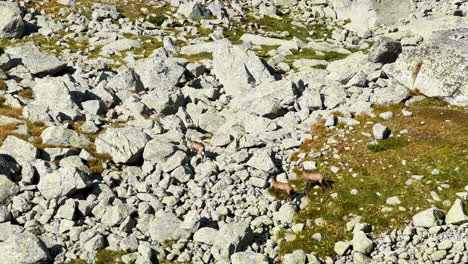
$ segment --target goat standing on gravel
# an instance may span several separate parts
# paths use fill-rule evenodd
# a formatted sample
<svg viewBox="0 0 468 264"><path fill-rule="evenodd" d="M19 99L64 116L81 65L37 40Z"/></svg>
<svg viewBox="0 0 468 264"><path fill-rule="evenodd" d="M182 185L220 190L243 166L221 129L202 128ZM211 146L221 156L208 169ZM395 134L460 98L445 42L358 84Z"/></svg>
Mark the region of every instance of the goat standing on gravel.
<svg viewBox="0 0 468 264"><path fill-rule="evenodd" d="M195 141L193 141L189 139L187 139L187 144L190 150L195 151L202 157L203 160L205 157L205 145L203 143Z"/></svg>

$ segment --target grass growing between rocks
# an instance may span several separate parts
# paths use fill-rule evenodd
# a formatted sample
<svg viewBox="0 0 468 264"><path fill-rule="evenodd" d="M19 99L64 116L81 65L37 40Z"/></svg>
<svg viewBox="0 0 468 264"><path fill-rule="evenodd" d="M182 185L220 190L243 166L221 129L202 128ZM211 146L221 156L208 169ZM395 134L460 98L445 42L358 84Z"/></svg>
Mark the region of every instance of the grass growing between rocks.
<svg viewBox="0 0 468 264"><path fill-rule="evenodd" d="M92 264L122 264L125 263L121 260L122 256L126 255L128 253L124 251L116 251L105 249L98 251L96 255L96 259L94 263ZM85 260L81 259L75 259L65 263L68 264L88 264Z"/></svg>
<svg viewBox="0 0 468 264"><path fill-rule="evenodd" d="M183 58L186 59L192 63L194 63L204 59L207 59L212 60L212 54L207 52L204 52L200 53L191 55L177 54L173 57Z"/></svg>
<svg viewBox="0 0 468 264"><path fill-rule="evenodd" d="M375 108L375 114L391 110L396 115L386 122L378 117L362 116L355 117L362 123L353 129L325 128L322 121L311 127L311 133L314 137L302 144L299 152L291 156L291 160L297 160L300 153L309 154L312 150L321 151L324 155L314 160L318 163L317 171L323 174L328 181L334 181L333 189L314 187L306 193L310 200L308 206L296 214L296 223L305 223L305 229L295 234L296 238L291 241L281 240L280 249L281 255L300 249L322 256L332 255L335 242L352 238L351 234L345 231L346 224L356 215L362 216L362 221L371 224L374 228L374 234L379 234L390 228L400 228L418 212L434 205L446 211L450 207L445 200L454 201L456 192L462 191L467 182L468 168L468 113L466 108L448 106L436 99L427 99L409 106L396 105ZM372 133L372 125L379 122L391 129L394 137L383 141L378 141L379 151L368 149L369 142L373 140L362 133ZM300 194L305 192L300 171L295 169L298 179L289 181ZM396 195L402 203L398 205L386 205L386 199ZM405 108L413 112L413 116L406 117L401 114L401 110ZM323 236L321 241L312 240L313 233L319 233ZM333 165L341 169L335 175L329 170ZM283 231L278 234L282 239L293 232ZM325 144L329 137L334 137L338 143ZM423 179L415 180L411 175L424 175ZM399 131L408 129L408 134L399 135ZM321 224L314 223L316 218L321 218ZM439 174L431 174L434 169L440 170ZM359 192L354 195L350 193L354 188ZM437 193L438 197L432 197L431 190Z"/></svg>

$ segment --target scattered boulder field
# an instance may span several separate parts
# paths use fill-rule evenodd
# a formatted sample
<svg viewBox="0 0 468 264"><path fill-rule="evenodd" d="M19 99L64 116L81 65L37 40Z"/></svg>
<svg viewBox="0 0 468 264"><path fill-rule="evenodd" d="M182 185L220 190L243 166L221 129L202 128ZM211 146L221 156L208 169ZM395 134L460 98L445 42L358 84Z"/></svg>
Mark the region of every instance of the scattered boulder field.
<svg viewBox="0 0 468 264"><path fill-rule="evenodd" d="M231 263L235 264L378 263L468 263L468 216L465 210L468 193L467 131L468 123L468 1L458 0L423 1L331 0L199 0L0 0L0 264L72 264ZM318 173L306 184L306 171Z"/></svg>

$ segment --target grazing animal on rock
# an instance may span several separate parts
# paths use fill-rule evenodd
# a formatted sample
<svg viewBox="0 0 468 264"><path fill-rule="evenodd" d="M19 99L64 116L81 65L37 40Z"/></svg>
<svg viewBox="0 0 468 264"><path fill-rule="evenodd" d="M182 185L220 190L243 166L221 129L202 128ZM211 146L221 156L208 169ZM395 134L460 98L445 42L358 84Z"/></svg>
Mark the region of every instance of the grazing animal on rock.
<svg viewBox="0 0 468 264"><path fill-rule="evenodd" d="M193 151L196 151L204 160L205 156L205 145L203 143L195 141L193 141L189 139L187 139L187 144L189 148Z"/></svg>

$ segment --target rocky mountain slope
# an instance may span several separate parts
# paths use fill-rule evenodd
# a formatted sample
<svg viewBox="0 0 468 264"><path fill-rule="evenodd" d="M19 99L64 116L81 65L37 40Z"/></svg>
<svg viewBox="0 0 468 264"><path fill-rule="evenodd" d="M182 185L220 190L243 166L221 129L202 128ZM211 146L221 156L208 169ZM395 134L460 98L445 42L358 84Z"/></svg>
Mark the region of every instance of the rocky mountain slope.
<svg viewBox="0 0 468 264"><path fill-rule="evenodd" d="M332 0L242 0L231 1L137 0L0 0L0 264L85 263L379 263L468 263L468 217L463 209L468 197L467 131L468 79L468 2L463 0L420 1ZM304 186L304 170L320 172L325 178L325 186ZM294 191L290 197L270 186L273 179L290 185ZM206 147L203 155L187 141L201 142Z"/></svg>

